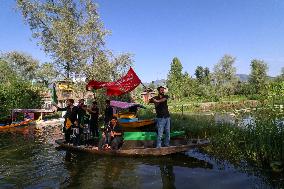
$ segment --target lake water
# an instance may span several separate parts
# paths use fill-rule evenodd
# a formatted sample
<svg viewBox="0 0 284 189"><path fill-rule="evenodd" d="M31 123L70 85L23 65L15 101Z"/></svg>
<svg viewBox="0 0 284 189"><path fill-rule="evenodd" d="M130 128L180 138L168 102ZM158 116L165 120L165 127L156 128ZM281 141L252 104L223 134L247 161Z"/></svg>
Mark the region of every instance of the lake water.
<svg viewBox="0 0 284 189"><path fill-rule="evenodd" d="M264 178L249 168L244 169L234 168L234 166L225 161L216 159L205 154L196 149L190 150L189 152L163 157L131 158L97 156L92 154L72 153L57 149L54 141L62 137L62 134L59 127L45 127L42 131L37 131L33 126L22 128L17 128L4 132L0 132L0 188L106 188L195 188L212 188L220 189L227 188L233 189L260 188L274 188Z"/></svg>

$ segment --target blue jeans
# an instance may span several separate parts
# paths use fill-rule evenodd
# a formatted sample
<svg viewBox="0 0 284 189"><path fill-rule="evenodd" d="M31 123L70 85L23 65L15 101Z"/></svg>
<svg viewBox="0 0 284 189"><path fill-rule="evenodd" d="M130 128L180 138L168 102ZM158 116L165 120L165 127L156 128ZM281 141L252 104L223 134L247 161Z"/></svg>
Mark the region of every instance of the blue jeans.
<svg viewBox="0 0 284 189"><path fill-rule="evenodd" d="M169 146L170 140L170 117L166 118L157 118L157 128L158 134L157 139L157 143L156 147L159 148L161 147L163 132L165 131L165 143L164 141L165 146Z"/></svg>

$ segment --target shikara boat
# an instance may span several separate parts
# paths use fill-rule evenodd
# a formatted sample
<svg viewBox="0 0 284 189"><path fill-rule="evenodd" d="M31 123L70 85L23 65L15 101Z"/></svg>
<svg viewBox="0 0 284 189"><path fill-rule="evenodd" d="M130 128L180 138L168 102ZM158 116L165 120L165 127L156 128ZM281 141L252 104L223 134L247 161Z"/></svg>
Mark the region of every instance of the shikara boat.
<svg viewBox="0 0 284 189"><path fill-rule="evenodd" d="M90 153L94 154L103 155L127 156L161 156L173 154L187 151L192 148L200 147L205 146L209 144L209 140L190 140L184 141L186 140L172 141L176 144L174 146L157 148L151 147L146 147L128 148L122 147L121 149L117 150L100 150L95 147L75 146L71 144L66 144L63 139L61 139L54 141L63 149L73 151Z"/></svg>
<svg viewBox="0 0 284 189"><path fill-rule="evenodd" d="M23 126L29 125L33 120L26 120L28 121L13 122L11 124L7 124L6 126L6 124L2 124L2 126L0 123L0 130L10 129L11 128Z"/></svg>
<svg viewBox="0 0 284 189"><path fill-rule="evenodd" d="M132 122L119 122L119 124L123 127L131 128L135 128L147 126L153 125L155 123L153 119L148 119L150 120L139 120Z"/></svg>
<svg viewBox="0 0 284 189"><path fill-rule="evenodd" d="M0 122L0 131L12 128L21 127L29 125L35 123L36 119L40 117L42 117L43 113L50 113L54 112L52 110L38 109L13 109L11 114L10 123L5 123L1 124ZM13 116L18 113L23 114L27 114L29 117L24 118L24 120L18 121L13 121L12 123L12 120L17 119Z"/></svg>
<svg viewBox="0 0 284 189"><path fill-rule="evenodd" d="M136 115L138 108L145 108L144 106L136 103L131 103L119 101L111 101L110 103L111 105L115 110L117 113L113 115L118 118L119 123L122 127L127 129L127 130L135 128L139 128L140 129L144 127L150 127L154 126L155 122L154 119L146 119L142 120L138 119L137 114Z"/></svg>

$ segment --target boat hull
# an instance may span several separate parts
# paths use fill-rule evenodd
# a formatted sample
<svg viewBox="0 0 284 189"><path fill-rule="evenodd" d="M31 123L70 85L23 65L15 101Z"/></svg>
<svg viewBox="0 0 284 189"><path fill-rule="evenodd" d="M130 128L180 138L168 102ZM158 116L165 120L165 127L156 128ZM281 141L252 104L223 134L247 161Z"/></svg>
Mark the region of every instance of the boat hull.
<svg viewBox="0 0 284 189"><path fill-rule="evenodd" d="M24 121L17 123L13 123L9 125L1 126L0 127L0 131L3 130L4 130L17 127L21 127L26 126L32 123L34 121L30 120L28 121Z"/></svg>
<svg viewBox="0 0 284 189"><path fill-rule="evenodd" d="M163 156L181 152L187 151L192 148L200 147L205 146L209 144L209 140L202 140L188 141L187 144L184 144L167 147L155 148L139 148L123 149L123 148L119 150L99 150L93 147L82 147L74 146L71 144L65 144L63 139L59 139L61 140L56 140L56 143L62 148L70 151L74 151L83 152L101 155L105 155L126 156Z"/></svg>

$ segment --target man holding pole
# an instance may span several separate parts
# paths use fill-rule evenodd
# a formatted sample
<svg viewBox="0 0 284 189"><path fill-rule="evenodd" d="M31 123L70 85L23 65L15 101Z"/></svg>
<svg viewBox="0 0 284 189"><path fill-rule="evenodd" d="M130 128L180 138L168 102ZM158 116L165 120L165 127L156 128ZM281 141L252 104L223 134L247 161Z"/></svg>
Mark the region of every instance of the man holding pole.
<svg viewBox="0 0 284 189"><path fill-rule="evenodd" d="M158 92L158 96L156 96L150 99L149 103L154 103L156 112L157 122L157 128L158 134L157 139L157 143L156 147L159 148L161 147L163 133L165 130L165 140L164 144L167 148L170 144L170 115L168 109L167 101L169 97L169 96L164 94L164 92L165 88L161 86L157 88Z"/></svg>

